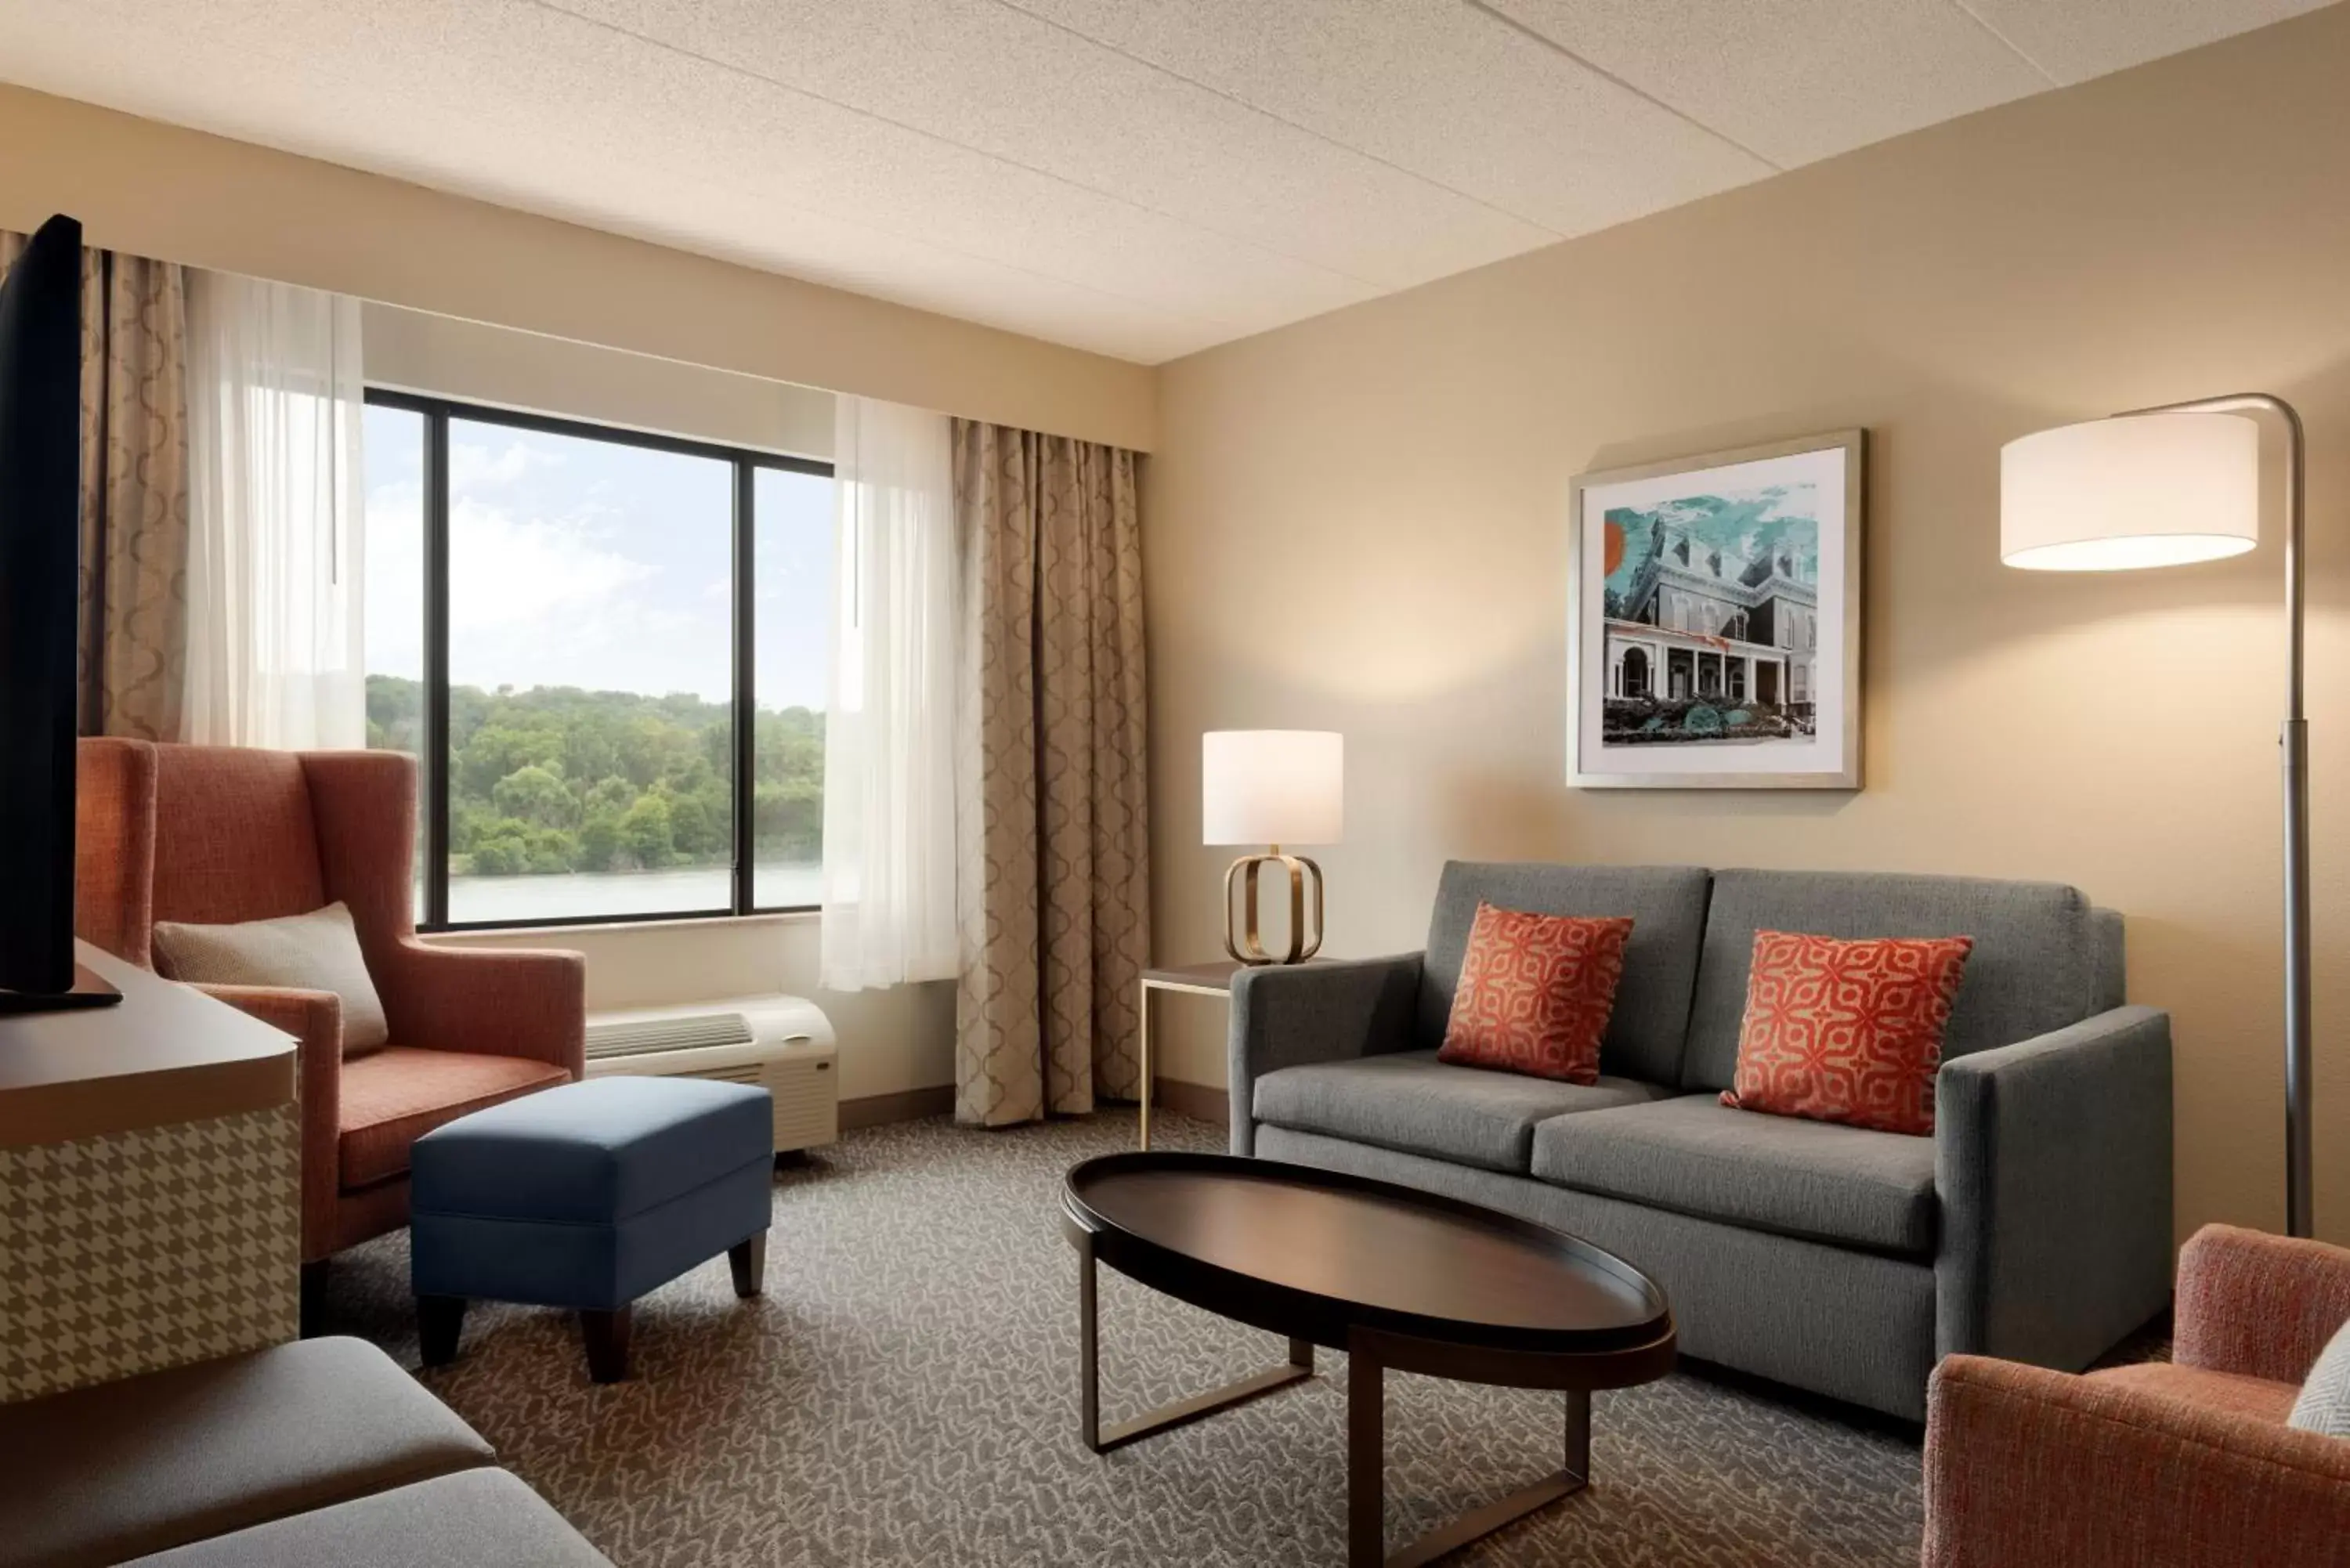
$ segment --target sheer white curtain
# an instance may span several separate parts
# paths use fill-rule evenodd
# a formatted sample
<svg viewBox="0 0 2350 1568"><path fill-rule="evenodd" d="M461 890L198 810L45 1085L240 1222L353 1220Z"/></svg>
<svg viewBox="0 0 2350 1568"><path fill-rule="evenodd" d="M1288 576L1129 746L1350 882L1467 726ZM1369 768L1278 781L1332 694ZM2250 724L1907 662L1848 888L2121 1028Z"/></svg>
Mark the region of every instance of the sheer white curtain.
<svg viewBox="0 0 2350 1568"><path fill-rule="evenodd" d="M820 981L829 989L847 991L955 976L959 972L954 782L957 567L950 421L942 414L843 395L836 415L836 587L826 734Z"/></svg>
<svg viewBox="0 0 2350 1568"><path fill-rule="evenodd" d="M364 745L362 381L358 300L240 275L188 271L190 476L189 634L185 734L191 742L281 748L357 748Z"/></svg>

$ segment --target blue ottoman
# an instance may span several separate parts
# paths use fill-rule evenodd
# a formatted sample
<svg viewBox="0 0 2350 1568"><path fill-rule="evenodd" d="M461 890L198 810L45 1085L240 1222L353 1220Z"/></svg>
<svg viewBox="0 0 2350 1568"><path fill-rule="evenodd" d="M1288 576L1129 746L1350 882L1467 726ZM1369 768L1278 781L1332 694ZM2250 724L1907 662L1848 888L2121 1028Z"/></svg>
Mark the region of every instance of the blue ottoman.
<svg viewBox="0 0 2350 1568"><path fill-rule="evenodd" d="M411 1282L417 1296L423 1362L432 1366L454 1359L467 1300L480 1298L567 1308L580 1312L591 1378L602 1384L626 1378L632 1301L722 1251L728 1252L738 1296L752 1297L761 1290L771 1200L774 1132L771 1096L763 1088L685 1078L608 1077L558 1086L463 1116L417 1139L411 1156Z"/></svg>

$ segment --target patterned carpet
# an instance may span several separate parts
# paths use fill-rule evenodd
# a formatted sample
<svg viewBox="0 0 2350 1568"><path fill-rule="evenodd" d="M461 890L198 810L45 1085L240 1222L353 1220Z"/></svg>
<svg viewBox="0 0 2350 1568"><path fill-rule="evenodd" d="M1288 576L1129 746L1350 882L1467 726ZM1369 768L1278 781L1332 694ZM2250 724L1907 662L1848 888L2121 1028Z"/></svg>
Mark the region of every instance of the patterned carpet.
<svg viewBox="0 0 2350 1568"><path fill-rule="evenodd" d="M475 1306L457 1364L421 1376L621 1568L702 1565L1231 1565L1339 1563L1344 1559L1344 1357L1324 1352L1317 1381L1100 1459L1076 1435L1076 1265L1055 1220L1059 1175L1076 1159L1131 1145L1128 1112L1010 1132L972 1133L937 1120L860 1132L778 1178L766 1296L738 1303L720 1259L639 1303L633 1381L600 1388L587 1382L575 1320L536 1308ZM1908 1565L1917 1561L1920 1510L1915 1437L1727 1380L1684 1371L1655 1386L1596 1397L1593 1487L1451 1560L1461 1564ZM1558 1397L1389 1376L1388 1488L1391 1544L1555 1465ZM1114 1419L1280 1359L1279 1342L1170 1302L1103 1272L1104 1417ZM403 1235L348 1253L330 1278L328 1326L377 1341L411 1368L418 1363ZM1167 1147L1221 1147L1222 1129L1168 1117L1156 1127Z"/></svg>

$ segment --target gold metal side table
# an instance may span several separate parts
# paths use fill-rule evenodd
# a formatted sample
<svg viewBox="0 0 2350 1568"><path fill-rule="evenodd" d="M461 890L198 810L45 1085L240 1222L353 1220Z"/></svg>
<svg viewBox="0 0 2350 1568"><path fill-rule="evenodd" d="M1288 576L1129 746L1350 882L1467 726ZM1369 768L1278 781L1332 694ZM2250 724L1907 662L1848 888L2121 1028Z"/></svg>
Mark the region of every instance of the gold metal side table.
<svg viewBox="0 0 2350 1568"><path fill-rule="evenodd" d="M1140 1085L1139 1092L1139 1147L1147 1151L1150 1146L1150 1111L1153 1080L1151 1001L1154 990L1229 998L1233 976L1243 966L1229 959L1207 963L1145 969L1140 978L1139 1012Z"/></svg>

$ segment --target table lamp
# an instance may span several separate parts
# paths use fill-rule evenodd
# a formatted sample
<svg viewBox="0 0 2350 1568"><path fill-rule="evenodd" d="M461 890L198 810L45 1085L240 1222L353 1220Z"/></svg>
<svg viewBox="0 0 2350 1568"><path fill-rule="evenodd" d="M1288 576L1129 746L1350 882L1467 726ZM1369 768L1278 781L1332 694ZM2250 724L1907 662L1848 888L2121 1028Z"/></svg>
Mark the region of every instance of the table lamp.
<svg viewBox="0 0 2350 1568"><path fill-rule="evenodd" d="M1229 867L1224 885L1225 950L1234 961L1248 965L1302 962L1318 952L1324 930L1323 874L1313 860L1284 852L1282 845L1338 843L1343 824L1343 735L1326 731L1267 731L1206 732L1202 739L1202 843L1209 846L1265 844L1267 853L1242 856ZM1263 947L1258 920L1260 873L1268 864L1283 867L1289 877L1289 938L1286 951L1276 957ZM1236 929L1233 894L1236 882L1243 893L1240 924ZM1312 915L1308 938L1307 884L1310 877Z"/></svg>
<svg viewBox="0 0 2350 1568"><path fill-rule="evenodd" d="M2269 416L2282 426L2286 441L2284 600L2288 656L2281 742L2283 797L2284 1018L2288 1232L2304 1238L2312 1233L2311 971L2308 750L2303 700L2304 463L2302 423L2291 405L2267 393L2232 395L2141 410L2043 431L2006 444L2002 452L2001 554L2009 566L2051 571L2104 571L2186 564L2244 553L2259 540L2259 431L2251 417Z"/></svg>

